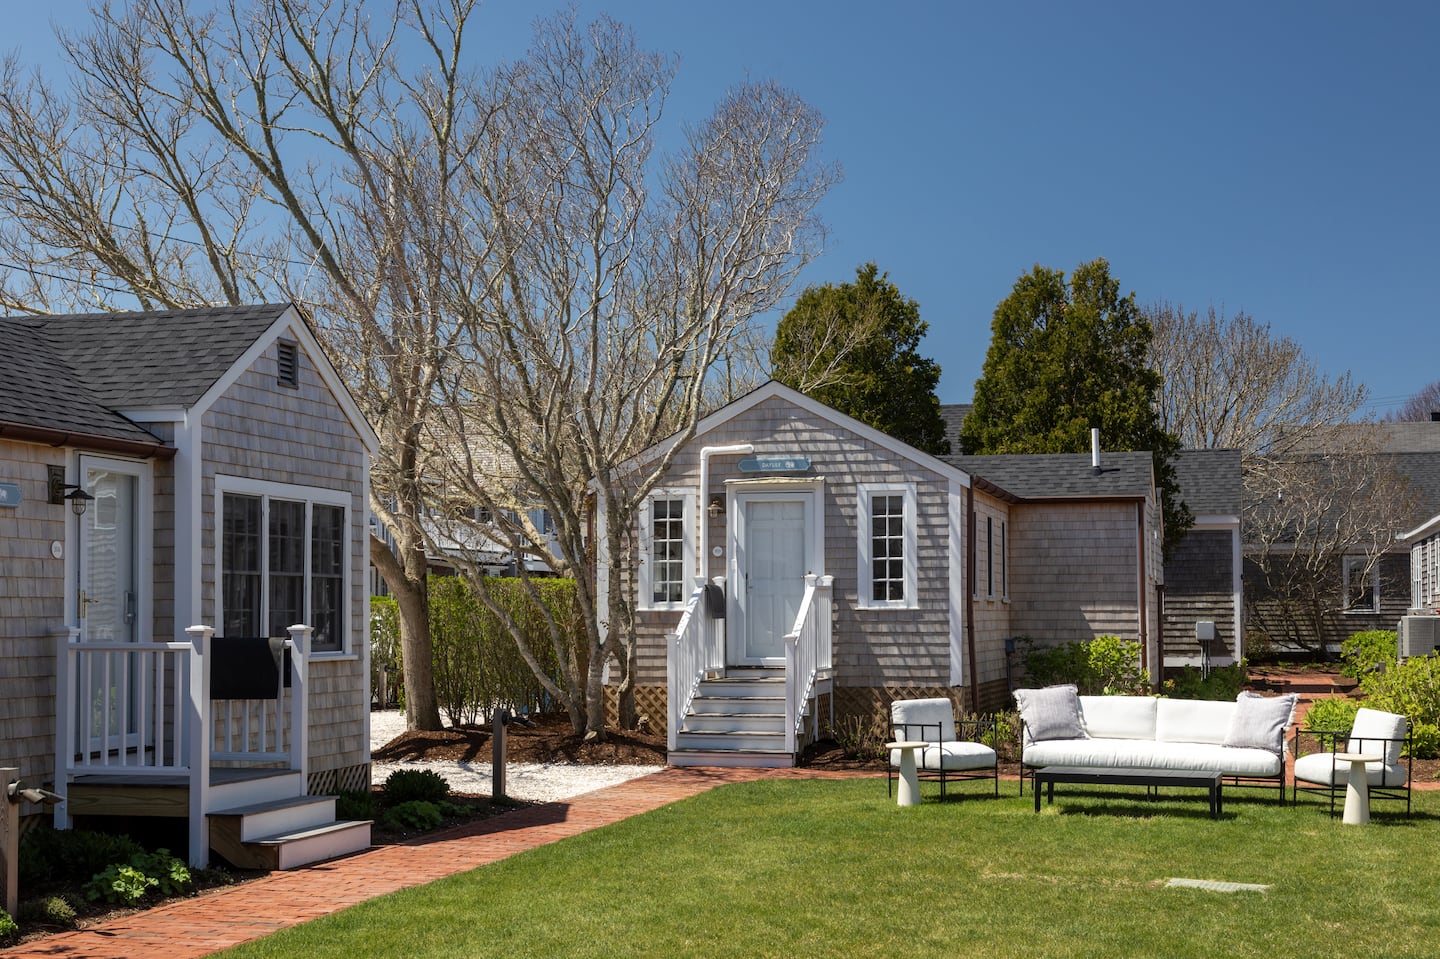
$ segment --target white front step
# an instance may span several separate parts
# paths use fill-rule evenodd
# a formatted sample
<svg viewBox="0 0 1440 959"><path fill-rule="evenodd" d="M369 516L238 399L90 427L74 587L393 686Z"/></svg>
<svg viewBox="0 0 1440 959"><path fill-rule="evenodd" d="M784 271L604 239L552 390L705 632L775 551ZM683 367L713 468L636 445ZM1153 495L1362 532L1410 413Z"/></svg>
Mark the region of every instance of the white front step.
<svg viewBox="0 0 1440 959"><path fill-rule="evenodd" d="M727 715L750 714L773 715L784 713L785 703L783 696L746 697L742 696L716 696L702 689L692 701L691 707L692 715L711 715L718 714Z"/></svg>
<svg viewBox="0 0 1440 959"><path fill-rule="evenodd" d="M238 807L213 810L212 815L240 816L240 839L244 842L258 842L264 838L280 834L303 831L335 822L335 796L308 796Z"/></svg>
<svg viewBox="0 0 1440 959"><path fill-rule="evenodd" d="M681 733L720 732L783 732L784 713L756 712L693 712L684 722Z"/></svg>
<svg viewBox="0 0 1440 959"><path fill-rule="evenodd" d="M677 749L669 752L668 761L671 766L704 766L734 768L789 768L794 766L793 756L785 752L762 751Z"/></svg>
<svg viewBox="0 0 1440 959"><path fill-rule="evenodd" d="M285 870L346 855L369 848L371 844L371 821L340 821L301 832L278 835L254 841L256 846L278 846L278 860L276 868Z"/></svg>
<svg viewBox="0 0 1440 959"><path fill-rule="evenodd" d="M732 730L708 732L690 732L682 729L677 736L677 749L785 751L785 737L783 731L757 732Z"/></svg>
<svg viewBox="0 0 1440 959"><path fill-rule="evenodd" d="M304 796L306 788L305 777L296 770L274 770L272 774L258 776L253 773L232 779L226 778L227 770L212 770L210 807L230 808L265 803L283 799L291 799Z"/></svg>

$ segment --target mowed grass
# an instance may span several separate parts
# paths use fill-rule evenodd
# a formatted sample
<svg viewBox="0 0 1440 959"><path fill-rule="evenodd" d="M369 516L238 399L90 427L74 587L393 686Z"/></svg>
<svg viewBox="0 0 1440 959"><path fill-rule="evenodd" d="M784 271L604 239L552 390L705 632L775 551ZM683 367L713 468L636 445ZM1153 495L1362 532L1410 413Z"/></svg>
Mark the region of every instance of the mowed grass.
<svg viewBox="0 0 1440 959"><path fill-rule="evenodd" d="M1346 827L1313 800L1280 808L1271 791L1227 789L1225 817L1212 822L1202 791L1176 791L1147 803L1142 791L1057 789L1056 803L1038 814L1010 781L994 799L978 783L959 787L965 798L940 804L930 791L922 807L897 809L877 779L736 784L461 875L368 902L222 954L231 959L357 957L544 957L975 956L996 957L1435 956L1440 949L1440 793L1415 793L1415 815L1408 821L1385 812L1397 804L1376 802L1376 820L1366 827ZM1267 885L1265 892L1217 892L1164 886L1174 877Z"/></svg>

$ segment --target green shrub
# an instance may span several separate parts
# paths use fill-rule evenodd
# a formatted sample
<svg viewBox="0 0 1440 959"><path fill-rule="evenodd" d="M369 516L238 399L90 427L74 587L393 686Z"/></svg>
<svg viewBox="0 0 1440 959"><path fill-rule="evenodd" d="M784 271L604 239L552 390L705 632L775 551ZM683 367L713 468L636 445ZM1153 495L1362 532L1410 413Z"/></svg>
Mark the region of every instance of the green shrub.
<svg viewBox="0 0 1440 959"><path fill-rule="evenodd" d="M1440 727L1440 655L1432 654L1424 657L1412 658L1382 673L1372 674L1362 686L1368 694L1365 705L1372 708L1405 715L1412 729L1418 733L1425 726ZM1418 758L1434 758L1440 754L1440 744L1422 744L1418 735L1413 744L1413 757Z"/></svg>
<svg viewBox="0 0 1440 959"><path fill-rule="evenodd" d="M1440 755L1440 727L1435 724L1426 722L1416 722L1411 729L1411 755L1416 758L1433 758Z"/></svg>
<svg viewBox="0 0 1440 959"><path fill-rule="evenodd" d="M403 769L390 773L382 787L385 803L390 806L397 806L404 803L417 800L435 803L445 800L450 795L450 787L444 778L434 770L424 769Z"/></svg>
<svg viewBox="0 0 1440 959"><path fill-rule="evenodd" d="M371 672L371 685L372 695L380 707L384 708L403 700L403 672L398 605L395 599L389 596L372 596L370 600Z"/></svg>
<svg viewBox="0 0 1440 959"><path fill-rule="evenodd" d="M1348 734L1353 725L1356 712L1360 706L1360 701L1347 698L1334 697L1315 700L1306 714L1305 728L1311 730Z"/></svg>
<svg viewBox="0 0 1440 959"><path fill-rule="evenodd" d="M852 715L839 718L830 728L829 734L839 746L844 756L850 759L867 760L883 758L885 754L884 744L889 738L888 731L875 719Z"/></svg>
<svg viewBox="0 0 1440 959"><path fill-rule="evenodd" d="M43 898L26 901L20 905L18 917L26 921L72 929L76 924L76 911L69 901L62 896L49 896Z"/></svg>
<svg viewBox="0 0 1440 959"><path fill-rule="evenodd" d="M0 942L3 942L17 935L19 931L19 927L15 920L2 908L0 908Z"/></svg>
<svg viewBox="0 0 1440 959"><path fill-rule="evenodd" d="M192 881L188 869L183 862L163 848L153 853L141 852L131 857L128 863L111 864L94 876L82 889L90 901L102 900L113 904L134 905L153 891L165 897L183 894L191 889Z"/></svg>
<svg viewBox="0 0 1440 959"><path fill-rule="evenodd" d="M367 790L341 792L336 798L336 815L339 820L374 820L376 812L376 806L373 793Z"/></svg>
<svg viewBox="0 0 1440 959"><path fill-rule="evenodd" d="M1170 698L1195 700L1234 701L1242 689L1247 678L1246 665L1244 660L1225 666L1212 668L1207 676L1197 667L1185 665L1176 675L1162 683L1163 695Z"/></svg>
<svg viewBox="0 0 1440 959"><path fill-rule="evenodd" d="M1396 632L1392 630L1369 630L1354 633L1341 644L1341 674L1365 681L1378 671L1387 671L1397 664L1398 645Z"/></svg>
<svg viewBox="0 0 1440 959"><path fill-rule="evenodd" d="M576 640L585 634L572 579L554 578L535 579L528 582L510 577L486 577L477 585L458 577L432 577L429 584L431 633L434 650L434 682L438 704L451 724L473 723L498 707L542 712L550 697L523 658L504 620L508 619L522 634L548 674L558 678L560 670L552 636L552 626L567 657L575 660L581 674L585 669L585 644ZM482 588L492 604L504 613L503 619L480 598Z"/></svg>
<svg viewBox="0 0 1440 959"><path fill-rule="evenodd" d="M1024 668L1029 682L1037 686L1074 683L1083 695L1144 695L1150 693L1150 683L1140 661L1141 648L1139 643L1111 635L1102 635L1091 640L1066 643L1050 647L1038 647L1028 638L1020 638Z"/></svg>
<svg viewBox="0 0 1440 959"><path fill-rule="evenodd" d="M127 862L132 856L143 852L143 848L128 836L83 830L58 830L42 828L30 831L22 838L18 868L21 888L30 888L46 882L85 881L111 864Z"/></svg>
<svg viewBox="0 0 1440 959"><path fill-rule="evenodd" d="M442 824L444 815L440 804L421 800L415 800L402 803L386 811L382 819L382 825L391 831L404 832L422 832L437 828Z"/></svg>

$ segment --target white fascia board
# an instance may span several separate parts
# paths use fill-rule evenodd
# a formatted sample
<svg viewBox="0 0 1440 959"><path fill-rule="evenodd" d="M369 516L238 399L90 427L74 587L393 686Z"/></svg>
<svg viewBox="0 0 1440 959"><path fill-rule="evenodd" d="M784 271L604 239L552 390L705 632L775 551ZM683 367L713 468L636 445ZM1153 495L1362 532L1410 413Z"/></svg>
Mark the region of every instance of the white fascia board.
<svg viewBox="0 0 1440 959"><path fill-rule="evenodd" d="M325 351L295 306L291 304L275 321L210 388L190 410L196 414L203 414L247 371L251 368L272 343L286 334L294 338L314 361L316 370L371 456L378 454L380 447L378 435L359 408L344 382L331 364Z"/></svg>
<svg viewBox="0 0 1440 959"><path fill-rule="evenodd" d="M693 435L697 437L725 424L771 398L780 398L801 407L813 415L831 422L898 456L902 457L966 488L971 486L971 477L967 472L892 437L869 425L854 419L774 380L771 380L700 420ZM616 473L621 474L636 470L645 463L664 455L679 441L679 433L643 451L617 468Z"/></svg>
<svg viewBox="0 0 1440 959"><path fill-rule="evenodd" d="M1440 515L1436 515L1415 529L1397 536L1397 541L1406 542L1426 537L1434 532L1440 531Z"/></svg>
<svg viewBox="0 0 1440 959"><path fill-rule="evenodd" d="M1195 516L1192 529L1223 529L1240 528L1240 516L1219 514L1204 514Z"/></svg>

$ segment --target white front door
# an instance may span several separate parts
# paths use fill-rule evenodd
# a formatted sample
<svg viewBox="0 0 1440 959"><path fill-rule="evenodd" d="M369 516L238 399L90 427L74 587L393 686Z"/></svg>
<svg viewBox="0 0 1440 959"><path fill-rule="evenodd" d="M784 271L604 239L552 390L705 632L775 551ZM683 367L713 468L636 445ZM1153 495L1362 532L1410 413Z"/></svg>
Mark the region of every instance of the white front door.
<svg viewBox="0 0 1440 959"><path fill-rule="evenodd" d="M805 574L818 571L812 543L813 499L809 493L775 493L757 492L737 495L737 516L735 533L734 616L727 634L731 637L729 660L736 665L784 665L784 636L792 629L803 598Z"/></svg>

